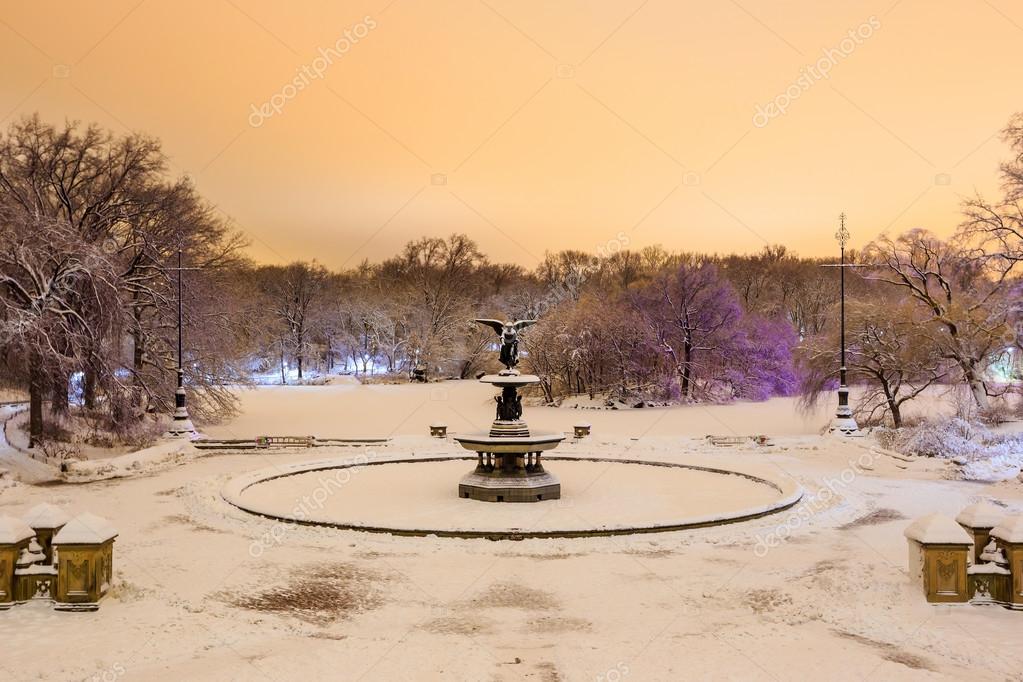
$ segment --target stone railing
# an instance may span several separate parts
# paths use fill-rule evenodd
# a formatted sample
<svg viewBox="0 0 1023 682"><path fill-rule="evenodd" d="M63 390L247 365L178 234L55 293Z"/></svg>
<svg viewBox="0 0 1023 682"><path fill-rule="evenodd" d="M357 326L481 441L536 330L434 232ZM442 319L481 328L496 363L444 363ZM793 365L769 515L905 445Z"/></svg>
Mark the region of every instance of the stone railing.
<svg viewBox="0 0 1023 682"><path fill-rule="evenodd" d="M1006 516L1004 511L989 503L978 503L963 510L955 519L937 514L916 519L905 531L909 546L909 570L911 580L922 586L927 601L934 603L998 604L1012 609L1023 610L1023 516Z"/></svg>

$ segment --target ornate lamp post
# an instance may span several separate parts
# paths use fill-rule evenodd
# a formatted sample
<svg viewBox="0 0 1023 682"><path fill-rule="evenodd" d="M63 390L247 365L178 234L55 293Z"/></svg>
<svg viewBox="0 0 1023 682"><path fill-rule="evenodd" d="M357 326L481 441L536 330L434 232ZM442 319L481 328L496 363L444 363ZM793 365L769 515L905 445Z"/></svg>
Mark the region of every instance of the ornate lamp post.
<svg viewBox="0 0 1023 682"><path fill-rule="evenodd" d="M177 358L177 386L175 394L175 410L172 421L166 434L167 437L196 439L199 435L190 419L186 405L186 395L183 385L183 351L182 282L183 270L181 262L182 252L180 247L177 252Z"/></svg>
<svg viewBox="0 0 1023 682"><path fill-rule="evenodd" d="M835 433L847 436L857 436L861 435L849 404L849 391L847 383L845 328L845 268L852 266L845 263L845 247L850 237L850 233L846 227L846 216L844 212L840 216L840 226L835 236L840 246L840 262L839 266L840 274L840 385L838 391L838 405L835 417L829 429L829 433Z"/></svg>

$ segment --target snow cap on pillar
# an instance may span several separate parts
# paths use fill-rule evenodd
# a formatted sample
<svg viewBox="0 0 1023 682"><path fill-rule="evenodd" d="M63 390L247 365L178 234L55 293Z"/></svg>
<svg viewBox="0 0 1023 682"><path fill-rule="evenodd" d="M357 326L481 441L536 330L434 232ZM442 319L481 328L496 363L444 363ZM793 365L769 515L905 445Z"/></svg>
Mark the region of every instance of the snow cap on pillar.
<svg viewBox="0 0 1023 682"><path fill-rule="evenodd" d="M991 503L986 501L982 501L968 506L961 511L956 520L960 525L971 528L977 528L990 529L995 527L1004 516L1004 511Z"/></svg>
<svg viewBox="0 0 1023 682"><path fill-rule="evenodd" d="M1023 515L1016 515L1005 519L991 531L991 535L1007 543L1018 544L1023 543Z"/></svg>
<svg viewBox="0 0 1023 682"><path fill-rule="evenodd" d="M905 537L923 544L968 545L973 543L971 536L955 521L949 517L939 514L931 514L918 519L908 526L904 532Z"/></svg>
<svg viewBox="0 0 1023 682"><path fill-rule="evenodd" d="M52 504L43 502L33 507L24 515L24 520L32 529L45 529L50 530L59 528L66 524L70 518L68 514L58 507Z"/></svg>
<svg viewBox="0 0 1023 682"><path fill-rule="evenodd" d="M35 532L22 520L6 515L0 515L0 544L9 545L17 544L27 539L35 536Z"/></svg>
<svg viewBox="0 0 1023 682"><path fill-rule="evenodd" d="M116 537L118 533L106 519L90 513L83 513L73 518L54 536L53 544L57 545L66 544L100 544Z"/></svg>

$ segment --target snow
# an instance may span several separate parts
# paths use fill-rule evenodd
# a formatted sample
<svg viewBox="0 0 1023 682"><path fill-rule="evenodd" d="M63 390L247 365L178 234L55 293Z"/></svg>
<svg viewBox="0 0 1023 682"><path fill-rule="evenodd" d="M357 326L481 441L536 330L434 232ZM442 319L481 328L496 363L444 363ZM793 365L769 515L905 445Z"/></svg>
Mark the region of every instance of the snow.
<svg viewBox="0 0 1023 682"><path fill-rule="evenodd" d="M44 501L73 513L88 510L109 519L118 528L111 591L94 614L65 614L28 604L0 614L0 671L10 679L92 679L121 664L125 680L331 679L394 680L606 680L621 677L622 681L687 679L1006 680L1018 678L1023 662L1019 644L1021 613L962 605L935 607L906 576L906 524L930 513L954 514L980 499L993 500L1009 516L1023 512L1023 486L1014 481L985 484L959 480L957 466L947 459L890 456L818 434L833 406L804 417L786 400L723 406L574 411L526 406L525 419L537 430L566 431L581 414L594 423L593 436L558 447L558 454L684 462L707 459L723 467L767 467L796 481L806 492L803 502L780 514L726 526L652 535L502 542L372 534L282 523L243 512L222 501L223 485L249 471L359 455L381 458L462 454L456 442L428 437L428 424L436 418L463 432L484 429L493 417L493 391L470 381L439 384L262 388L242 393L242 415L206 432L241 437L293 433L393 436L385 446L207 453L125 473L137 474L88 484L20 485L0 491L0 510L17 515ZM701 439L706 434L769 434L776 447L714 448ZM403 502L383 494L364 501L362 513L384 513ZM781 539L762 555L755 550L762 538ZM607 505L626 505L628 500L607 497ZM304 598L295 608L275 604Z"/></svg>
<svg viewBox="0 0 1023 682"><path fill-rule="evenodd" d="M15 518L11 516L3 515L0 518L0 544L10 545L19 543L29 538L34 537L35 533L32 529L20 519Z"/></svg>
<svg viewBox="0 0 1023 682"><path fill-rule="evenodd" d="M962 467L961 472L962 477L966 480L989 482L1007 481L1019 478L1023 465L1023 452L1015 452L1011 454L998 455L965 463Z"/></svg>
<svg viewBox="0 0 1023 682"><path fill-rule="evenodd" d="M1023 465L1023 435L1016 433L997 433L983 425L970 422L958 417L928 422L895 432L896 449L905 453L920 456L950 459L961 467L960 476L966 480L986 482L999 482L1019 478Z"/></svg>
<svg viewBox="0 0 1023 682"><path fill-rule="evenodd" d="M627 462L560 460L547 459L544 468L560 479L563 498L539 504L510 505L476 502L451 505L457 481L475 467L475 458L468 460L407 462L338 469L353 464L353 459L320 460L303 467L287 468L289 476L282 476L282 467L272 467L228 481L221 494L233 504L265 516L326 523L342 523L365 527L385 527L420 533L429 531L494 532L513 528L544 533L717 523L736 518L758 515L793 504L804 493L799 485L776 469L745 463L736 470L745 475L713 470L720 460L690 458L691 468L646 466ZM380 505L373 502L386 496L403 501L401 505ZM643 495L621 495L620 490L641 490ZM332 494L343 487L343 494Z"/></svg>
<svg viewBox="0 0 1023 682"><path fill-rule="evenodd" d="M13 482L8 477L25 482L40 482L55 479L57 474L54 468L32 458L15 448L7 439L7 432L14 434L17 430L14 426L14 417L22 413L27 413L26 405L5 405L0 407L0 465L9 472L9 476L0 476L0 489L7 487Z"/></svg>
<svg viewBox="0 0 1023 682"><path fill-rule="evenodd" d="M233 420L201 428L208 438L234 438L270 434L309 433L318 438L424 434L432 421L446 423L450 433L488 431L494 416L494 387L473 380L407 384L360 384L354 381L320 386L260 386L239 392L241 414ZM830 421L833 405L824 405L807 415L798 410L795 398L777 398L762 402L708 405L587 410L584 416L571 409L531 405L540 393L529 390L524 400L525 416L532 430L567 432L580 416L592 424L594 434L613 436L664 436L749 435L768 433L775 435L818 435Z"/></svg>
<svg viewBox="0 0 1023 682"><path fill-rule="evenodd" d="M30 565L19 567L16 571L18 575L57 575L57 571L56 566L34 563Z"/></svg>
<svg viewBox="0 0 1023 682"><path fill-rule="evenodd" d="M34 539L28 547L22 550L17 560L16 565L20 568L33 564L44 559L44 554L41 549L41 548L36 542L33 547Z"/></svg>
<svg viewBox="0 0 1023 682"><path fill-rule="evenodd" d="M979 558L981 562L994 562L1001 565L1006 565L1007 563L1005 552L999 548L996 539L991 539L984 548Z"/></svg>
<svg viewBox="0 0 1023 682"><path fill-rule="evenodd" d="M993 528L1005 515L1005 510L994 505L987 501L982 501L970 505L963 509L956 518L957 523L968 528L985 529Z"/></svg>
<svg viewBox="0 0 1023 682"><path fill-rule="evenodd" d="M1017 515L1006 518L991 531L991 535L1005 542L1012 543L1023 543L1023 515Z"/></svg>
<svg viewBox="0 0 1023 682"><path fill-rule="evenodd" d="M905 529L904 535L911 540L924 544L958 544L967 545L972 544L972 537L955 521L947 516L940 514L931 514L916 520Z"/></svg>
<svg viewBox="0 0 1023 682"><path fill-rule="evenodd" d="M86 512L78 515L70 520L67 524L56 533L53 539L53 545L82 544L100 544L118 536L117 532L108 520L94 514Z"/></svg>
<svg viewBox="0 0 1023 682"><path fill-rule="evenodd" d="M23 516L23 520L33 529L56 529L66 524L70 517L60 508L52 504L44 502L33 507Z"/></svg>
<svg viewBox="0 0 1023 682"><path fill-rule="evenodd" d="M150 447L136 452L108 458L65 462L65 480L78 482L93 481L130 476L179 463L195 456L196 450L187 439L167 439Z"/></svg>

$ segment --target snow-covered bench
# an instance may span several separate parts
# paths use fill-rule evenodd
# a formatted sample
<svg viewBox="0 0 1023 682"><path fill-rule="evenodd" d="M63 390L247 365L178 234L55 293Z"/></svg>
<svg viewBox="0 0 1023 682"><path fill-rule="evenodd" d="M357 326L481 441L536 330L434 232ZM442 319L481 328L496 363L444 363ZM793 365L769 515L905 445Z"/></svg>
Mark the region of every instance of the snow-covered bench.
<svg viewBox="0 0 1023 682"><path fill-rule="evenodd" d="M261 448L280 447L313 447L315 442L315 436L261 436L256 438L256 445Z"/></svg>

